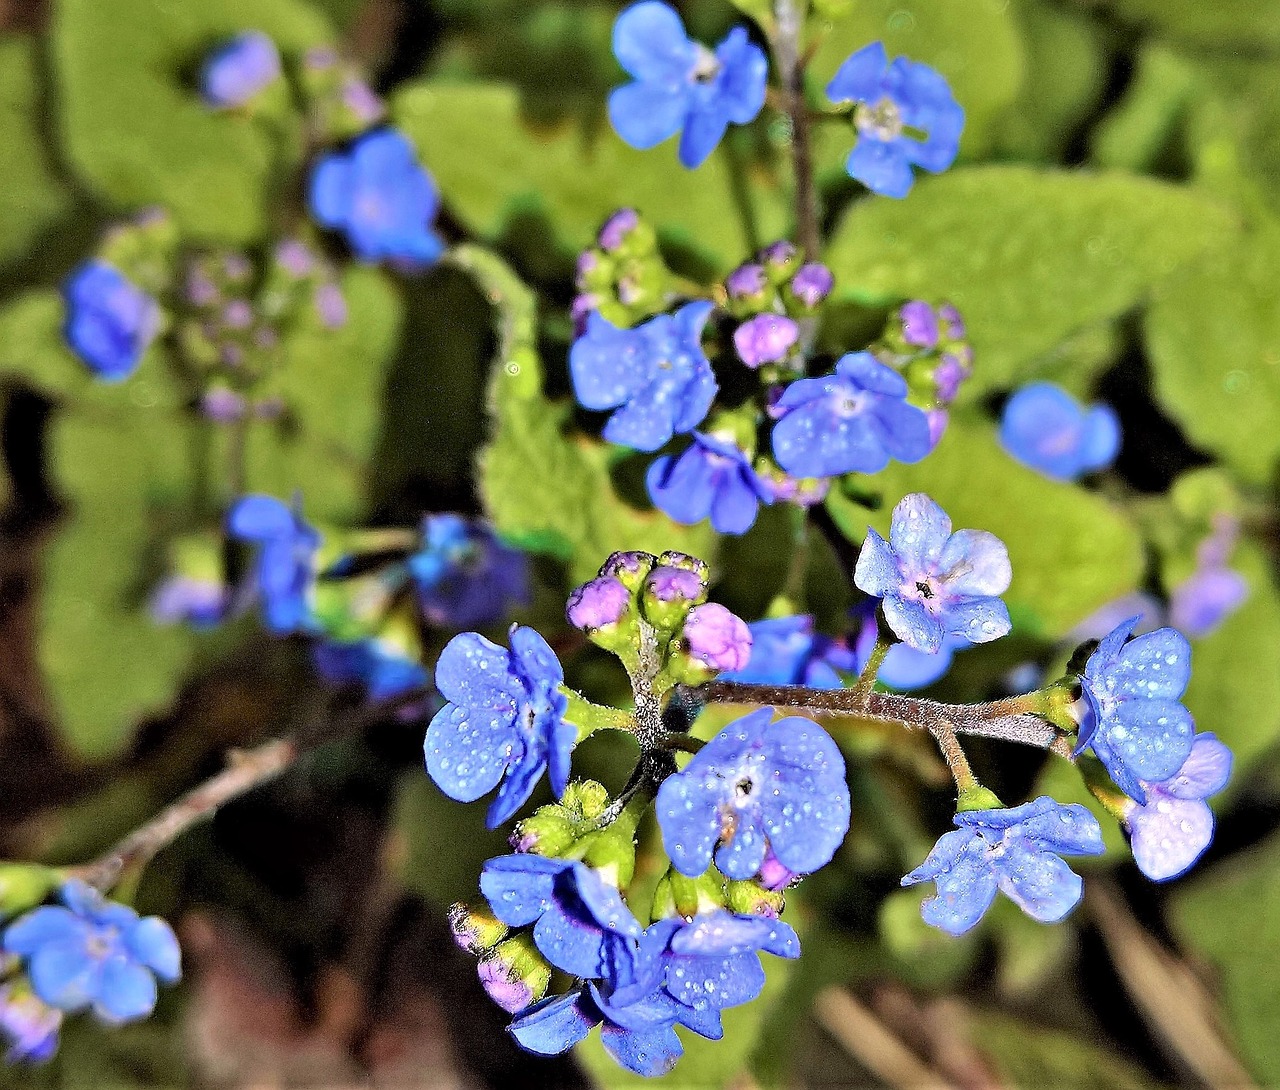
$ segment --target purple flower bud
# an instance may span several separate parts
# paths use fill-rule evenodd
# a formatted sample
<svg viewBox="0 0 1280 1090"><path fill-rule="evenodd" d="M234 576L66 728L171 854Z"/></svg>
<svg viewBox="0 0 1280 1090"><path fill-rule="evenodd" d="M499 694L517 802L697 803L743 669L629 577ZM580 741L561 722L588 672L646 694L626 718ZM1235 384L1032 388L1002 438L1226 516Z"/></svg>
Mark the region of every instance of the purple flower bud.
<svg viewBox="0 0 1280 1090"><path fill-rule="evenodd" d="M529 1006L533 999L532 989L520 978L511 974L507 966L497 957L489 957L480 961L478 967L479 979L485 991L494 1002L505 1011L514 1014Z"/></svg>
<svg viewBox="0 0 1280 1090"><path fill-rule="evenodd" d="M782 361L799 339L799 325L789 318L772 313L764 313L751 318L738 327L734 334L734 342L739 356L747 366L755 368L765 363L772 363Z"/></svg>
<svg viewBox="0 0 1280 1090"><path fill-rule="evenodd" d="M785 240L779 240L764 248L760 253L760 258L765 264L775 268L785 268L795 261L797 256L796 246Z"/></svg>
<svg viewBox="0 0 1280 1090"><path fill-rule="evenodd" d="M508 930L506 926L488 913L475 910L461 903L455 903L449 909L448 916L451 932L456 944L467 953L480 954L488 950L504 938Z"/></svg>
<svg viewBox="0 0 1280 1090"><path fill-rule="evenodd" d="M222 321L227 328L238 330L248 328L253 320L253 308L247 300L241 299L233 299L224 308L222 312Z"/></svg>
<svg viewBox="0 0 1280 1090"><path fill-rule="evenodd" d="M828 268L818 263L807 263L800 268L790 282L790 288L793 295L807 308L815 308L829 295L834 285L834 276Z"/></svg>
<svg viewBox="0 0 1280 1090"><path fill-rule="evenodd" d="M684 626L684 640L689 653L694 659L714 670L740 670L745 668L750 657L752 634L744 621L719 603L706 603L691 610Z"/></svg>
<svg viewBox="0 0 1280 1090"><path fill-rule="evenodd" d="M949 412L945 409L933 409L926 412L930 438L931 450L938 445L949 423Z"/></svg>
<svg viewBox="0 0 1280 1090"><path fill-rule="evenodd" d="M640 586L643 580L653 568L657 560L653 555L640 551L620 551L610 555L598 571L601 577L610 576L616 578L626 586L633 589Z"/></svg>
<svg viewBox="0 0 1280 1090"><path fill-rule="evenodd" d="M598 237L598 245L607 253L612 253L620 249L629 234L635 229L639 222L639 216L633 208L623 208L612 214L601 228Z"/></svg>
<svg viewBox="0 0 1280 1090"><path fill-rule="evenodd" d="M757 468L757 473L773 497L775 502L788 502L804 508L815 506L824 500L830 488L830 478L796 478L773 466Z"/></svg>
<svg viewBox="0 0 1280 1090"><path fill-rule="evenodd" d="M275 249L275 262L289 274L299 279L308 278L316 269L316 257L312 250L301 240L292 239L281 242Z"/></svg>
<svg viewBox="0 0 1280 1090"><path fill-rule="evenodd" d="M747 299L763 295L767 287L767 281L763 267L758 264L744 264L729 274L725 281L725 286L730 299Z"/></svg>
<svg viewBox="0 0 1280 1090"><path fill-rule="evenodd" d="M945 335L952 340L962 340L966 335L966 328L960 312L952 305L944 302L938 309L938 316L942 323Z"/></svg>
<svg viewBox="0 0 1280 1090"><path fill-rule="evenodd" d="M699 600L705 595L705 584L698 574L685 569L667 566L661 566L654 569L645 582L646 592L659 602L666 603L683 601L692 603Z"/></svg>
<svg viewBox="0 0 1280 1090"><path fill-rule="evenodd" d="M1171 624L1186 635L1196 639L1214 632L1248 598L1249 584L1238 572L1226 567L1209 567L1199 569L1172 591L1170 599L1169 614Z"/></svg>
<svg viewBox="0 0 1280 1090"><path fill-rule="evenodd" d="M764 860L761 865L757 881L767 890L777 892L785 889L800 877L797 873L789 869L779 861L770 848L766 853Z"/></svg>
<svg viewBox="0 0 1280 1090"><path fill-rule="evenodd" d="M342 102L361 124L367 127L372 125L385 115L385 103L363 80L352 77L344 82L341 92Z"/></svg>
<svg viewBox="0 0 1280 1090"><path fill-rule="evenodd" d="M339 58L337 51L327 46L320 46L307 49L303 61L304 67L310 71L319 72L327 71L337 65Z"/></svg>
<svg viewBox="0 0 1280 1090"><path fill-rule="evenodd" d="M210 307L218 301L219 297L218 287L199 265L194 265L187 270L184 287L184 293L187 301L192 305L198 307Z"/></svg>
<svg viewBox="0 0 1280 1090"><path fill-rule="evenodd" d="M670 549L657 558L658 565L679 568L696 573L705 584L709 577L709 565L700 558L681 552Z"/></svg>
<svg viewBox="0 0 1280 1090"><path fill-rule="evenodd" d="M346 301L337 283L330 282L319 285L315 291L314 302L321 321L326 328L333 329L341 328L348 320L348 310Z"/></svg>
<svg viewBox="0 0 1280 1090"><path fill-rule="evenodd" d="M933 309L926 302L916 300L906 303L901 308L899 313L902 324L902 335L906 343L924 349L931 349L936 346L938 339L938 321Z"/></svg>
<svg viewBox="0 0 1280 1090"><path fill-rule="evenodd" d="M962 353L954 352L944 353L934 371L934 380L937 400L942 405L948 405L955 400L962 382L968 378L972 370L971 365L963 358L971 355L966 346Z"/></svg>
<svg viewBox="0 0 1280 1090"><path fill-rule="evenodd" d="M576 262L576 282L579 289L586 290L585 280L600 267L599 255L593 250L584 250L578 256Z"/></svg>
<svg viewBox="0 0 1280 1090"><path fill-rule="evenodd" d="M281 75L281 62L279 53L272 39L260 31L250 31L237 36L213 52L205 62L200 78L201 95L208 106L223 109L235 108L246 104Z"/></svg>
<svg viewBox="0 0 1280 1090"><path fill-rule="evenodd" d="M244 416L246 407L244 399L241 395L225 387L214 387L204 393L201 402L201 411L208 418L219 423L229 423L237 421Z"/></svg>
<svg viewBox="0 0 1280 1090"><path fill-rule="evenodd" d="M599 305L599 298L593 293L583 293L576 296L571 304L570 313L576 337L580 337L585 334L589 315L596 310Z"/></svg>
<svg viewBox="0 0 1280 1090"><path fill-rule="evenodd" d="M566 616L570 624L583 631L589 632L617 624L630 611L632 599L631 592L620 580L612 576L600 576L577 588L571 593L566 610Z"/></svg>
<svg viewBox="0 0 1280 1090"><path fill-rule="evenodd" d="M251 262L243 254L231 253L224 256L222 262L222 271L226 280L232 283L239 283L248 280L253 271Z"/></svg>
<svg viewBox="0 0 1280 1090"><path fill-rule="evenodd" d="M224 343L219 348L218 354L220 363L225 367L233 369L238 368L244 361L244 350L240 345L232 343Z"/></svg>

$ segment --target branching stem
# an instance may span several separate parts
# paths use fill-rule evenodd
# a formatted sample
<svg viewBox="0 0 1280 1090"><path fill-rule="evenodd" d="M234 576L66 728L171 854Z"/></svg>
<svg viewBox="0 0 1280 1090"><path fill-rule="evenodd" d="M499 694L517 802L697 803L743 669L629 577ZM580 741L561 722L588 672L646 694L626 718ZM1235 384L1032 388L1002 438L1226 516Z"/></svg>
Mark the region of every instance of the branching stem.
<svg viewBox="0 0 1280 1090"><path fill-rule="evenodd" d="M791 139L795 176L796 232L799 246L809 261L818 261L820 250L817 210L817 199L810 136L810 120L804 92L804 65L801 58L802 16L794 0L774 0L775 25L774 48L786 111L791 122Z"/></svg>

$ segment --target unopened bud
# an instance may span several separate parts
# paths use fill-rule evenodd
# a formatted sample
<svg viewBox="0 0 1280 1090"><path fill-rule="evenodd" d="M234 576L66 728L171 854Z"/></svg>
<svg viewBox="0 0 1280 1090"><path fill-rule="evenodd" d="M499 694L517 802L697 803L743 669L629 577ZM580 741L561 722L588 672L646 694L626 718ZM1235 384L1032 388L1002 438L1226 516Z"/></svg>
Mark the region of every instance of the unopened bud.
<svg viewBox="0 0 1280 1090"><path fill-rule="evenodd" d="M630 590L635 591L641 587L657 561L653 555L639 551L620 551L610 555L599 570L600 577L614 577Z"/></svg>
<svg viewBox="0 0 1280 1090"><path fill-rule="evenodd" d="M834 286L834 276L826 266L816 263L809 263L800 267L788 285L790 296L805 310L815 310L830 294Z"/></svg>
<svg viewBox="0 0 1280 1090"><path fill-rule="evenodd" d="M727 907L733 912L738 914L760 916L776 919L780 916L784 906L785 899L779 890L767 888L757 881L730 881L727 886Z"/></svg>
<svg viewBox="0 0 1280 1090"><path fill-rule="evenodd" d="M15 863L0 864L0 918L7 918L26 911L41 903L46 897L63 879L63 875L55 869L35 864Z"/></svg>
<svg viewBox="0 0 1280 1090"><path fill-rule="evenodd" d="M682 647L689 661L682 672L688 675L677 679L693 683L704 680L720 671L735 671L744 669L750 659L752 636L749 628L743 620L718 603L705 603L691 610L684 625Z"/></svg>
<svg viewBox="0 0 1280 1090"><path fill-rule="evenodd" d="M456 944L466 952L478 955L490 949L507 936L508 930L507 926L485 911L474 909L460 903L451 905L448 915L451 931Z"/></svg>
<svg viewBox="0 0 1280 1090"><path fill-rule="evenodd" d="M739 357L748 367L755 368L767 363L776 363L784 360L798 341L800 330L796 322L784 316L772 313L763 313L751 318L738 327L734 333L734 343Z"/></svg>
<svg viewBox="0 0 1280 1090"><path fill-rule="evenodd" d="M486 992L492 1000L509 1013L517 1013L543 997L550 981L550 967L538 952L530 934L522 934L506 940L495 947L478 965L478 976Z"/></svg>
<svg viewBox="0 0 1280 1090"><path fill-rule="evenodd" d="M645 617L656 627L663 630L673 631L681 626L692 607L705 601L707 589L704 578L693 570L665 565L654 568L645 581L642 600Z"/></svg>

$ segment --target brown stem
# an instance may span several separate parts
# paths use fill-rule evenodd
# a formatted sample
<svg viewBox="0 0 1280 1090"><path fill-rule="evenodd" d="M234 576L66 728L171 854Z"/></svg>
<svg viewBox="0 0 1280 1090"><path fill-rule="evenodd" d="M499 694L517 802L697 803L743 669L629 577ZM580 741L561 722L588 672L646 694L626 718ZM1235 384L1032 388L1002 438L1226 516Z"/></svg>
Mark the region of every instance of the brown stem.
<svg viewBox="0 0 1280 1090"><path fill-rule="evenodd" d="M278 777L304 756L325 743L359 731L425 699L431 690L419 688L364 706L344 716L330 718L247 751L232 751L226 768L193 789L123 839L101 857L81 867L71 869L70 873L106 893L124 874L137 871L191 827L212 816L221 806Z"/></svg>
<svg viewBox="0 0 1280 1090"><path fill-rule="evenodd" d="M776 26L774 45L780 80L785 97L785 105L792 127L791 139L795 176L796 231L798 243L808 261L818 260L820 248L816 193L810 136L810 121L804 93L804 66L800 56L802 17L793 0L775 0L774 7Z"/></svg>
<svg viewBox="0 0 1280 1090"><path fill-rule="evenodd" d="M942 721L933 732L935 740L951 772L957 788L961 793L977 784L966 756L956 736L955 730L952 724Z"/></svg>

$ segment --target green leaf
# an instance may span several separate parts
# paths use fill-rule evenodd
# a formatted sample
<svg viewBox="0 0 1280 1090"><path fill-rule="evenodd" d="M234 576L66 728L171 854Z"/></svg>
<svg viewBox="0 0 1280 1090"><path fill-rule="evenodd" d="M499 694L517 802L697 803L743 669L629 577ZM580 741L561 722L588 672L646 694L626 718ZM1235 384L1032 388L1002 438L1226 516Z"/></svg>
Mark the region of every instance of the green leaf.
<svg viewBox="0 0 1280 1090"><path fill-rule="evenodd" d="M833 22L810 25L821 37L821 44L808 69L812 88L821 92L844 60L871 41L882 40L890 57L901 55L936 68L948 81L956 99L967 113L961 146L963 155L974 155L985 151L993 139L996 119L1015 101L1024 76L1026 60L1016 18L1008 0L970 0L962 5L946 0L857 0L848 16ZM820 125L818 163L825 169L839 169L853 144L853 132L837 124Z"/></svg>
<svg viewBox="0 0 1280 1090"><path fill-rule="evenodd" d="M546 132L532 129L520 119L518 94L513 87L494 84L420 83L406 87L391 102L394 120L414 142L450 206L470 230L490 240L499 236L517 214L539 213L553 223L560 246L571 251L585 248L609 213L622 206L636 207L665 237L688 246L724 270L742 259L749 245L733 199L733 190L724 155L716 154L694 172L679 166L673 142L645 152L630 148L607 126L588 134L571 122ZM787 218L779 193L756 187L763 237L779 236Z"/></svg>
<svg viewBox="0 0 1280 1090"><path fill-rule="evenodd" d="M35 289L18 296L0 311L0 374L20 378L46 395L67 394L85 390L93 381L88 370L67 347L62 334L64 305L58 293L49 289Z"/></svg>
<svg viewBox="0 0 1280 1090"><path fill-rule="evenodd" d="M1138 171L1149 170L1172 142L1196 92L1195 67L1166 45L1156 42L1146 46L1139 55L1137 72L1119 104L1107 114L1091 136L1091 157L1100 166Z"/></svg>
<svg viewBox="0 0 1280 1090"><path fill-rule="evenodd" d="M1267 224L1241 238L1230 236L1205 259L1159 290L1146 319L1145 332L1152 361L1156 392L1161 404L1177 419L1192 442L1227 461L1239 475L1257 484L1272 481L1280 448L1280 431L1274 426L1280 409L1280 308L1276 307L1275 290L1280 278L1280 224Z"/></svg>
<svg viewBox="0 0 1280 1090"><path fill-rule="evenodd" d="M998 444L994 425L974 412L956 412L936 451L913 467L895 463L866 482L884 494L885 502L876 513L857 506L833 489L827 505L843 531L853 540L861 540L868 524L887 536L893 506L905 494L921 491L930 495L950 516L955 527L990 530L1008 546L1014 579L1004 599L1016 617L1033 623L1039 635L1057 639L1101 604L1136 588L1143 571L1143 549L1135 527L1104 499L1073 485L1051 480L1014 461Z"/></svg>
<svg viewBox="0 0 1280 1090"><path fill-rule="evenodd" d="M1088 0L1092 5L1103 7L1122 19L1142 24L1163 35L1194 46L1209 48L1240 47L1251 50L1280 49L1280 3L1275 0L1143 0Z"/></svg>
<svg viewBox="0 0 1280 1090"><path fill-rule="evenodd" d="M992 388L1017 382L1026 363L1045 353L1075 331L1121 313L1140 302L1152 288L1223 235L1231 223L1223 208L1193 189L1125 175L1041 171L1023 167L989 166L960 169L920 182L906 201L868 200L855 205L839 224L827 253L840 295L861 302L888 304L906 298L949 299L962 310L976 355L975 378L963 387L961 397L971 399Z"/></svg>
<svg viewBox="0 0 1280 1090"><path fill-rule="evenodd" d="M659 511L635 509L617 495L610 478L610 462L618 448L567 431L573 405L548 400L542 392L542 367L532 339L536 306L532 295L497 257L475 247L459 247L454 258L475 276L495 306L500 332L499 356L493 371L489 393L492 438L478 460L479 485L487 515L501 534L524 549L551 554L569 563L571 579L581 582L594 576L603 560L615 550L640 549L656 553L673 548L713 561L716 536L706 521L691 527L676 524Z"/></svg>
<svg viewBox="0 0 1280 1090"><path fill-rule="evenodd" d="M57 6L52 45L60 91L61 129L69 162L80 176L110 202L128 208L155 203L165 205L185 233L237 243L254 240L266 231L272 199L280 197L303 153L300 119L290 110L283 82L268 91L257 116L211 111L199 99L194 78L205 55L223 39L248 28L268 33L287 57L296 58L308 47L330 42L334 35L321 13L299 0L204 0L200 3L155 3L150 0L64 0Z"/></svg>
<svg viewBox="0 0 1280 1090"><path fill-rule="evenodd" d="M1210 960L1220 973L1225 1014L1247 1064L1262 1086L1280 1083L1280 1037L1274 1032L1280 1021L1280 993L1275 986L1275 965L1269 954L1280 942L1280 836L1273 836L1237 857L1203 873L1176 894L1172 902L1171 923L1184 944Z"/></svg>
<svg viewBox="0 0 1280 1090"><path fill-rule="evenodd" d="M341 286L348 310L348 322L337 331L317 326L302 329L283 343L278 372L273 376L273 390L284 398L297 422L283 428L255 427L250 433L247 477L250 489L288 498L296 488L302 491L307 517L318 521L350 524L360 517L366 501L367 477L378 438L388 366L397 343L403 310L398 292L381 269L351 265L342 277Z"/></svg>
<svg viewBox="0 0 1280 1090"><path fill-rule="evenodd" d="M184 426L167 410L128 405L118 412L101 407L59 416L53 428L51 473L70 507L47 551L41 600L40 659L69 743L86 756L101 757L116 752L127 742L140 717L163 706L173 697L196 639L187 629L156 626L147 614L148 574L142 566L149 546L169 528L185 487L187 438Z"/></svg>
<svg viewBox="0 0 1280 1090"><path fill-rule="evenodd" d="M42 128L48 105L42 93L38 64L38 42L29 36L0 37L0 178L5 179L0 188L0 266L25 253L41 232L69 211L71 196L56 175L44 143Z"/></svg>

